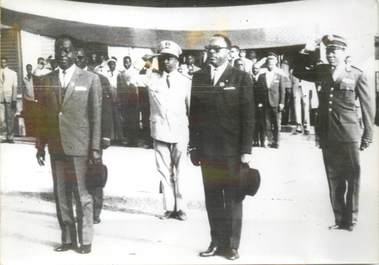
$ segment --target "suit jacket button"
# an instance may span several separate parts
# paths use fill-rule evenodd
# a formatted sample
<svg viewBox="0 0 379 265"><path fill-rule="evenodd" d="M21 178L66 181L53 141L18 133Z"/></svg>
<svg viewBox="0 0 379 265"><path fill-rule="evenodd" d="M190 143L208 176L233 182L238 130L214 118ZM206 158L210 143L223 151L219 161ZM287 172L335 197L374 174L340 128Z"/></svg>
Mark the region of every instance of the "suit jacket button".
<svg viewBox="0 0 379 265"><path fill-rule="evenodd" d="M332 110L332 108L327 109L329 110L330 113Z"/></svg>
<svg viewBox="0 0 379 265"><path fill-rule="evenodd" d="M62 116L63 115L62 112L59 112L59 116Z"/></svg>
<svg viewBox="0 0 379 265"><path fill-rule="evenodd" d="M330 101L329 100L329 104L332 104L334 102Z"/></svg>
<svg viewBox="0 0 379 265"><path fill-rule="evenodd" d="M333 94L330 94L330 98L333 98Z"/></svg>

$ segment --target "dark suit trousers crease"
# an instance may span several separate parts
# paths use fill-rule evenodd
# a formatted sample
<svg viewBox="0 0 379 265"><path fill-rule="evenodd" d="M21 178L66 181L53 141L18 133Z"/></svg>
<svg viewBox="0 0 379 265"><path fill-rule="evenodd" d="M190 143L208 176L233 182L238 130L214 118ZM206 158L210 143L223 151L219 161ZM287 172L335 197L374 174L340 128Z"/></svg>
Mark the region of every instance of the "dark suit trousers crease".
<svg viewBox="0 0 379 265"><path fill-rule="evenodd" d="M266 106L265 111L266 130L268 141L271 143L279 143L279 136L280 126L281 112L278 111L278 107L276 107Z"/></svg>
<svg viewBox="0 0 379 265"><path fill-rule="evenodd" d="M68 244L71 243L77 244L77 237L80 244L91 244L93 236L93 201L91 196L87 190L85 183L85 176L87 169L87 157L57 155L51 154L51 162L54 185L54 192L56 203L58 221L60 225L62 234L62 243ZM75 200L76 205L76 220L73 212L73 199ZM75 220L76 221L77 219L77 228Z"/></svg>
<svg viewBox="0 0 379 265"><path fill-rule="evenodd" d="M259 142L260 142L261 145L263 145L265 140L266 134L266 130L265 113L265 109L262 107L256 107L256 115L254 131L254 141Z"/></svg>
<svg viewBox="0 0 379 265"><path fill-rule="evenodd" d="M328 180L330 198L335 218L335 223L344 225L345 224L350 225L357 222L359 197L360 175L359 148L358 143L335 143L327 145L322 149L325 168Z"/></svg>
<svg viewBox="0 0 379 265"><path fill-rule="evenodd" d="M218 159L203 159L201 165L205 194L205 201L210 227L211 240L220 247L229 247L238 249L240 241L242 222L242 200L238 198L239 172L240 158L236 156Z"/></svg>

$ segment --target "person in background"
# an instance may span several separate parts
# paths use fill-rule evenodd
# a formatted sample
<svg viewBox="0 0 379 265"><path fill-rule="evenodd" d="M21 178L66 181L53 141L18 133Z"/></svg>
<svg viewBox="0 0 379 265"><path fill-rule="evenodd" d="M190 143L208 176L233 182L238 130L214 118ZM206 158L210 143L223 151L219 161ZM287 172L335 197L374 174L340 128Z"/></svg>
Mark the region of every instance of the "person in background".
<svg viewBox="0 0 379 265"><path fill-rule="evenodd" d="M230 48L229 57L229 62L231 66L234 66L234 63L236 59L240 58L239 56L240 50L239 46L235 45L234 45Z"/></svg>
<svg viewBox="0 0 379 265"><path fill-rule="evenodd" d="M242 71L245 71L245 66L241 58L236 58L238 59L234 60L234 64L233 66L238 69Z"/></svg>
<svg viewBox="0 0 379 265"><path fill-rule="evenodd" d="M374 89L369 87L366 75L363 71L345 62L347 42L343 37L336 35L324 35L321 40L325 46L327 63L313 64L319 42L308 43L295 58L293 74L300 79L318 83L320 90L318 91L319 99L318 117L316 127L316 140L321 148L327 177L331 203L334 214L334 223L328 229L339 229L351 231L355 228L358 220L360 177L360 156L359 151L367 148L372 141L375 103ZM360 125L355 102L358 97L361 104L362 123L363 129Z"/></svg>
<svg viewBox="0 0 379 265"><path fill-rule="evenodd" d="M100 54L98 60L96 68L95 66L95 71L105 76L107 76L109 68L108 61L108 56L105 54ZM91 63L91 67L93 66ZM92 56L91 57L92 59Z"/></svg>
<svg viewBox="0 0 379 265"><path fill-rule="evenodd" d="M37 77L46 75L47 74L51 72L51 70L46 67L45 59L43 57L39 57L37 60L37 66L34 71L33 74L33 75Z"/></svg>
<svg viewBox="0 0 379 265"><path fill-rule="evenodd" d="M296 126L295 133L303 133L308 136L310 132L309 128L310 126L310 92L315 84L304 80L300 80L291 74L292 84L292 90L294 106L295 114Z"/></svg>
<svg viewBox="0 0 379 265"><path fill-rule="evenodd" d="M140 128L139 121L139 116L138 87L135 85L134 80L138 75L138 71L133 67L131 57L129 56L124 56L123 61L123 68L118 75L117 79L117 83L118 99L120 103L120 106L123 124L122 124L124 135L124 139L123 144L130 146L137 146L137 141Z"/></svg>
<svg viewBox="0 0 379 265"><path fill-rule="evenodd" d="M32 136L32 137L36 136L37 116L37 103L35 97L33 82L33 73L32 75L33 70L31 64L26 64L26 74L23 79L22 94L23 102L22 115L24 118L26 133L27 136Z"/></svg>
<svg viewBox="0 0 379 265"><path fill-rule="evenodd" d="M267 71L259 75L255 91L265 97L263 106L265 109L266 132L269 143L269 147L274 148L279 148L280 132L280 122L281 112L284 108L285 96L285 89L287 82L287 78L281 69L277 67L278 60L276 54L272 52L269 52L266 61Z"/></svg>
<svg viewBox="0 0 379 265"><path fill-rule="evenodd" d="M5 124L5 138L0 142L7 143L14 143L14 117L16 109L18 81L17 80L17 73L8 67L8 59L5 57L1 57L0 82L0 120L2 124Z"/></svg>
<svg viewBox="0 0 379 265"><path fill-rule="evenodd" d="M137 142L138 147L148 148L152 148L153 146L152 140L150 134L151 136L150 125L150 110L149 99L148 88L144 85L138 85L139 103L139 109L141 116L141 120L142 128L140 132L140 138ZM149 76L153 73L158 73L160 72L153 67L153 56L149 55L146 55L142 58L145 62L144 67L139 71L139 75Z"/></svg>
<svg viewBox="0 0 379 265"><path fill-rule="evenodd" d="M118 96L118 91L117 82L119 73L117 69L116 71L117 60L115 57L111 57L108 61L108 69L105 75L107 77L110 84L110 88L113 106L113 135L112 142L116 144L121 144L125 139L123 129L123 124L121 112L122 114L122 112L119 99Z"/></svg>
<svg viewBox="0 0 379 265"><path fill-rule="evenodd" d="M196 65L195 62L195 57L191 54L190 53L187 57L187 64L188 70L188 74L191 76L196 72L200 70L201 68Z"/></svg>
<svg viewBox="0 0 379 265"><path fill-rule="evenodd" d="M244 65L244 71L251 75L252 73L252 71L253 61L252 61L246 57L246 53L247 53L245 49L241 49L239 55Z"/></svg>

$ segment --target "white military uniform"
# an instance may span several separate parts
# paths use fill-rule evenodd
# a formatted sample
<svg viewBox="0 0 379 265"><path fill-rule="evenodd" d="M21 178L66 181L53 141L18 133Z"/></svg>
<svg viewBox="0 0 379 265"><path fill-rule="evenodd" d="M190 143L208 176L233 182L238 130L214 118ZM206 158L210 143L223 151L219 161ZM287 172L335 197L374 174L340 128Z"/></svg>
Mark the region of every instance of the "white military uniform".
<svg viewBox="0 0 379 265"><path fill-rule="evenodd" d="M163 186L163 206L166 211L175 211L184 210L185 206L182 199L181 188L181 179L187 158L187 147L189 138L188 119L190 101L191 81L189 78L175 70L170 73L163 72L163 74L153 73L149 79L148 86L150 105L150 114L151 136L154 140L154 146L157 168L160 175Z"/></svg>

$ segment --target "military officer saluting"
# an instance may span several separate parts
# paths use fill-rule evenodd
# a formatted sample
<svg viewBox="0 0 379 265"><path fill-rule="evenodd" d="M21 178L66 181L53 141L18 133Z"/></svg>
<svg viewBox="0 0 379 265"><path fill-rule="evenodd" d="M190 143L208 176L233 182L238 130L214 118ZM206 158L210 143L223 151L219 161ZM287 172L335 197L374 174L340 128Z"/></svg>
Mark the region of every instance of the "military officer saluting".
<svg viewBox="0 0 379 265"><path fill-rule="evenodd" d="M307 65L312 58L318 59L307 45L295 60L294 75L301 79L319 83L321 88L319 92L319 116L316 126L316 137L321 147L329 186L330 198L335 218L335 224L329 229L341 229L352 231L357 221L359 194L360 171L359 150L364 150L372 142L375 99L373 91L368 85L366 76L361 70L344 62L346 55L345 51L347 44L344 38L336 35L326 35L321 40L326 48L326 56L328 64ZM358 118L358 110L355 104L356 98L360 100L363 125L363 133Z"/></svg>

